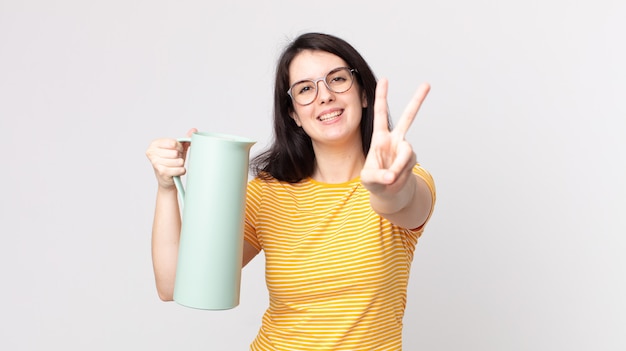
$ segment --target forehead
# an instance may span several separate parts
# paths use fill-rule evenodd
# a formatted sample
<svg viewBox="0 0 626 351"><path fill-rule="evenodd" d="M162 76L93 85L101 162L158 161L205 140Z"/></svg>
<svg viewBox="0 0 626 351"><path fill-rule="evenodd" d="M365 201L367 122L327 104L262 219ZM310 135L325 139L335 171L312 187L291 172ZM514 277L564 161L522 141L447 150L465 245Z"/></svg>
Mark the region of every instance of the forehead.
<svg viewBox="0 0 626 351"><path fill-rule="evenodd" d="M293 82L305 79L315 79L324 76L331 70L338 67L343 67L348 66L346 62L338 56L324 51L320 51L304 50L296 55L292 61L289 68L289 74L291 82Z"/></svg>

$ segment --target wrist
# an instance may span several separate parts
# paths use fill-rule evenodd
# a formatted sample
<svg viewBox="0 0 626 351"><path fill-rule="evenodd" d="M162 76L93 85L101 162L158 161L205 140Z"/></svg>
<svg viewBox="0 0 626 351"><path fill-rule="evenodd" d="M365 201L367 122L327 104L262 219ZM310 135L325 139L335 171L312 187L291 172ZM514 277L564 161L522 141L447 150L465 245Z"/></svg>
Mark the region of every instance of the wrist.
<svg viewBox="0 0 626 351"><path fill-rule="evenodd" d="M159 183L158 186L157 191L160 195L161 194L165 195L174 193L175 195L177 192L177 190L174 184L175 183L167 184L163 184Z"/></svg>

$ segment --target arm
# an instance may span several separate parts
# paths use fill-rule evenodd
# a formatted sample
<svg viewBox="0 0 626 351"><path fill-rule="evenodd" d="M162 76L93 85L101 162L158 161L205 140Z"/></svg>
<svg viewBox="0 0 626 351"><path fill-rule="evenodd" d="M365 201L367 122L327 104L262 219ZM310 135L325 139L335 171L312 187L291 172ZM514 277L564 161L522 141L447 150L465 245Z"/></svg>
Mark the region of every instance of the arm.
<svg viewBox="0 0 626 351"><path fill-rule="evenodd" d="M397 196L389 198L380 197L374 194L370 194L370 202L374 211L391 222L403 228L414 229L421 227L426 221L433 207L433 200L430 188L424 179L417 175L413 174L405 186L406 189L400 192Z"/></svg>
<svg viewBox="0 0 626 351"><path fill-rule="evenodd" d="M185 174L184 162L187 146L180 143L173 139L157 139L151 143L146 153L153 167L158 185L152 231L152 259L156 286L158 294L162 301L172 301L177 261L181 222L177 191L174 185L172 177ZM194 131L190 130L189 134Z"/></svg>
<svg viewBox="0 0 626 351"><path fill-rule="evenodd" d="M433 204L431 192L426 181L419 176L414 174L412 170L416 162L416 157L411 145L405 139L406 133L417 113L430 88L427 83L421 86L405 110L396 128L391 131L387 128L388 123L386 95L387 91L387 80L380 80L376 92L374 127L371 146L361 173L361 181L370 192L370 200L373 210L393 223L404 228L414 229L423 225L431 211Z"/></svg>
<svg viewBox="0 0 626 351"><path fill-rule="evenodd" d="M173 298L173 293L178 252L181 223L177 198L177 192L176 188L159 188L157 192L157 197L152 232L152 259L156 285L159 298L164 301L171 301Z"/></svg>

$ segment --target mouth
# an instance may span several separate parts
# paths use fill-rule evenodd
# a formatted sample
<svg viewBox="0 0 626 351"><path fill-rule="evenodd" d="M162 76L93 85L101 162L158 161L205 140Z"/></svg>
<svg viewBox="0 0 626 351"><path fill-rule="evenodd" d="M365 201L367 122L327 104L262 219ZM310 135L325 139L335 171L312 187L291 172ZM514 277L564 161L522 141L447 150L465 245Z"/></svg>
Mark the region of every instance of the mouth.
<svg viewBox="0 0 626 351"><path fill-rule="evenodd" d="M323 114L317 117L318 120L322 122L327 122L335 119L339 117L343 112L343 110L336 110L331 112Z"/></svg>

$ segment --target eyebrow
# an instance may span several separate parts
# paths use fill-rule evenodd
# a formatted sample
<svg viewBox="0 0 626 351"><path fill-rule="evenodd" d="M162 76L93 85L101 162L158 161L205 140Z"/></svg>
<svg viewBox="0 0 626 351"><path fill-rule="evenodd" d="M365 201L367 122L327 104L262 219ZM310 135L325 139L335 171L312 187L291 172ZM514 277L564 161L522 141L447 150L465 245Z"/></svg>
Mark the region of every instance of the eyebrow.
<svg viewBox="0 0 626 351"><path fill-rule="evenodd" d="M319 77L315 78L306 78L294 81L294 83L290 83L290 85L306 81L313 81L317 79L321 79L323 78L331 72L337 70L337 69L346 68L351 69L347 66L338 66L334 68L333 68L328 71L323 75Z"/></svg>

